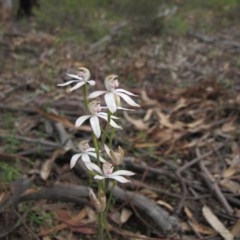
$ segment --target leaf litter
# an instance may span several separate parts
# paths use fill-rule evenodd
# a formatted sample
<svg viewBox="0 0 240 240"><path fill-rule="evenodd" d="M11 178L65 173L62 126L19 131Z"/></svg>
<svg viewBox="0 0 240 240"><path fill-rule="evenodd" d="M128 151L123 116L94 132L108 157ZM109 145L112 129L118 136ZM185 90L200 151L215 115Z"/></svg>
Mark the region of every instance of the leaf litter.
<svg viewBox="0 0 240 240"><path fill-rule="evenodd" d="M239 189L240 185L239 152L239 122L239 73L235 64L233 50L218 46L213 47L205 43L186 38L175 41L170 37L166 40L172 49L164 49L165 58L160 61L158 53L162 48L161 40L155 37L143 43L140 48L133 45L125 48L123 56L119 56L115 40L103 47L105 51L98 51L93 55L91 51L79 46L71 47L62 43L56 44L56 38L52 35L39 32L25 34L10 32L3 36L4 45L9 51L2 68L1 79L0 110L2 116L11 113L12 120L8 118L0 123L1 150L0 154L4 162L10 159L20 163L22 173L30 175L36 185L43 188L66 180L70 183L84 185L87 177L81 172L80 180L75 177L80 173L68 172L69 156L73 153L74 149L62 152L58 150L64 143L54 145L49 143L59 143L58 133L54 126L56 122L62 124L74 142L79 138L88 135L89 127L82 126L81 135L74 128L73 122L79 111L83 111L83 106L76 106L74 100L79 98L77 94L70 97L62 90L56 88L56 84L66 71L84 65L92 69L97 80L114 68L121 79L126 79L123 84L130 85L132 91L140 95L142 110L138 113L124 114L126 130L117 141L125 143L127 151L135 156L128 160L134 171L139 173L135 180L128 188L140 193L157 204L164 206L169 213L178 217L181 224L181 232L175 231L176 240L180 234L183 238L202 239L210 237L217 239L220 234L224 239L239 237ZM87 235L95 234L95 229L88 226L87 217L91 218L84 206L78 211L67 203L62 206L56 206L56 213L68 207L71 217L62 216L62 222L49 229L35 229L39 236L61 232L63 229ZM143 221L144 215L133 209L126 211L131 205L127 208L120 206L119 214L122 230L127 235L134 232L123 230L126 224L134 226L135 221L144 228L140 235L136 230L135 235L155 239L162 234L151 228ZM6 125L16 132L12 133L15 137L23 137L22 141L14 144L16 148L14 153L8 153L7 129ZM231 76L235 85L232 91L225 89L224 82L218 81L216 77L226 79ZM5 206L9 191L1 184L1 207ZM46 131L47 122L53 126L53 132ZM218 60L207 54L214 50ZM48 111L49 106L57 110L57 114ZM26 159L36 162L26 167ZM128 83L129 75L136 80L132 83ZM120 234L117 226L112 226L116 234ZM187 83L185 89L178 86L183 82ZM33 149L31 139L39 145ZM78 223L81 226L71 226ZM21 61L22 69L18 66ZM81 55L76 57L77 51ZM0 221L7 220L2 217Z"/></svg>

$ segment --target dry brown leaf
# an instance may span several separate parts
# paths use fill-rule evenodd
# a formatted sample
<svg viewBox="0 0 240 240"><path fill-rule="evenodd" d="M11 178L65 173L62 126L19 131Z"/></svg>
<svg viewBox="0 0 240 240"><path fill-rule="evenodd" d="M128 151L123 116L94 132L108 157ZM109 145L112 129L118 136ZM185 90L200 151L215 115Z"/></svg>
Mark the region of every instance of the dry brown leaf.
<svg viewBox="0 0 240 240"><path fill-rule="evenodd" d="M238 237L239 239L240 235L240 219L238 219L232 228L231 232L236 239Z"/></svg>
<svg viewBox="0 0 240 240"><path fill-rule="evenodd" d="M58 149L56 150L55 150L50 158L46 160L42 166L40 173L40 177L44 180L48 180L47 179L49 176L53 167L54 163L58 156L62 155L65 151L64 149Z"/></svg>
<svg viewBox="0 0 240 240"><path fill-rule="evenodd" d="M233 157L233 158L230 164L230 167L224 170L223 173L223 177L226 178L230 178L240 171L240 155L238 154L234 156Z"/></svg>
<svg viewBox="0 0 240 240"><path fill-rule="evenodd" d="M188 207L185 206L184 209L184 211L186 215L188 218L188 219L193 220L195 221L193 215L191 211Z"/></svg>
<svg viewBox="0 0 240 240"><path fill-rule="evenodd" d="M211 210L210 208L205 205L204 207L203 205L202 211L203 215L207 221L213 228L214 229L226 240L232 240L234 239L233 235L223 224L216 216Z"/></svg>
<svg viewBox="0 0 240 240"><path fill-rule="evenodd" d="M220 185L225 188L232 192L233 193L240 193L240 184L238 182L230 180L231 179L224 179L220 181Z"/></svg>
<svg viewBox="0 0 240 240"><path fill-rule="evenodd" d="M228 122L226 122L226 123L222 125L221 130L223 133L231 133L235 131L236 131L236 127L234 123L234 120L236 119L232 120Z"/></svg>
<svg viewBox="0 0 240 240"><path fill-rule="evenodd" d="M235 166L232 166L228 168L223 171L223 177L226 178L230 178L238 172L239 172L239 168Z"/></svg>
<svg viewBox="0 0 240 240"><path fill-rule="evenodd" d="M184 123L183 123L179 121L177 121L173 123L171 123L169 119L170 117L170 116L163 113L159 110L156 111L156 112L159 118L159 121L160 125L161 125L165 127L169 128L173 130L183 130L184 126Z"/></svg>
<svg viewBox="0 0 240 240"><path fill-rule="evenodd" d="M152 199L156 199L158 196L158 194L157 194L153 191L150 189L144 188L140 190L140 193L147 197Z"/></svg>
<svg viewBox="0 0 240 240"><path fill-rule="evenodd" d="M54 121L62 123L65 127L72 129L76 129L75 125L69 121L69 120L64 117L54 113L49 113L44 110L40 108L37 108L36 110L38 113L46 118L51 120ZM87 126L83 126L76 128L83 131L91 132L91 128Z"/></svg>
<svg viewBox="0 0 240 240"><path fill-rule="evenodd" d="M120 225L121 224L120 219L120 215L121 215L119 211L116 210L114 211L110 214L110 217L111 221L112 221L118 225Z"/></svg>
<svg viewBox="0 0 240 240"><path fill-rule="evenodd" d="M153 105L153 106L158 104L158 101L154 99L150 99L147 95L146 91L144 90L142 90L141 93L141 98L145 105Z"/></svg>
<svg viewBox="0 0 240 240"><path fill-rule="evenodd" d="M204 121L204 119L199 119L195 121L190 123L186 124L186 127L191 128L189 129L196 128L193 130L194 132L198 131L199 127L198 129L196 129L197 127L202 125Z"/></svg>
<svg viewBox="0 0 240 240"><path fill-rule="evenodd" d="M154 109L151 109L147 110L147 111L143 119L145 123L146 122L149 121L154 111L152 110Z"/></svg>
<svg viewBox="0 0 240 240"><path fill-rule="evenodd" d="M180 98L178 102L177 101L177 105L173 108L174 109L170 112L173 113L179 110L180 109L181 109L187 106L187 100L184 98Z"/></svg>
<svg viewBox="0 0 240 240"><path fill-rule="evenodd" d="M159 143L136 143L134 146L134 147L142 149L140 148L151 148L159 146Z"/></svg>
<svg viewBox="0 0 240 240"><path fill-rule="evenodd" d="M82 226L84 219L87 215L88 217L88 212L87 208L84 208L75 216L69 219L68 216L69 216L67 212L62 211L58 211L59 214L60 212L60 220L62 220L64 222L60 224L49 229L49 228L44 230L44 229L41 230L39 235L42 236L49 235L70 227L73 231L78 232L80 232L84 234L95 234L97 230L91 227Z"/></svg>
<svg viewBox="0 0 240 240"><path fill-rule="evenodd" d="M176 131L172 129L166 128L162 128L158 130L155 130L154 135L151 137L155 140L157 140L161 142L161 144L167 142L171 141L173 143L177 140L181 138L185 133L184 131Z"/></svg>
<svg viewBox="0 0 240 240"><path fill-rule="evenodd" d="M174 210L174 208L168 203L164 201L160 200L159 200L155 202L161 206L164 206L166 208L170 211L173 212Z"/></svg>
<svg viewBox="0 0 240 240"><path fill-rule="evenodd" d="M202 234L208 235L212 235L216 234L216 231L213 229L207 226L201 224L197 222L193 215L193 214L189 208L185 206L184 209L184 211L189 220L188 223L183 224L185 232L186 231L192 231L190 230L195 229L193 230ZM191 227L190 229L188 226L189 224Z"/></svg>
<svg viewBox="0 0 240 240"><path fill-rule="evenodd" d="M134 125L135 128L139 130L147 130L149 128L149 124L143 121L143 119L135 119L130 117L126 111L124 111L123 114L126 120L133 125Z"/></svg>
<svg viewBox="0 0 240 240"><path fill-rule="evenodd" d="M120 221L122 224L126 223L131 216L132 215L132 211L128 210L130 209L124 208L123 208L120 215Z"/></svg>

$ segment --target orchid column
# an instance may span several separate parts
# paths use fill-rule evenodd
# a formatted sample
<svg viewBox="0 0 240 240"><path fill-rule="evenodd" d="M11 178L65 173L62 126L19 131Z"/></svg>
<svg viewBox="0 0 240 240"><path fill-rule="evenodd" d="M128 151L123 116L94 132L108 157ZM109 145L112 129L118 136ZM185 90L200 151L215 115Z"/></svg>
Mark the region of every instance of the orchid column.
<svg viewBox="0 0 240 240"><path fill-rule="evenodd" d="M84 97L85 109L88 113L87 115L81 116L76 120L75 125L78 129L84 122L89 122L92 129L92 137L94 148L90 147L88 140L82 140L78 146L79 153L73 155L70 161L70 168L74 167L78 161L82 161L90 177L97 182L98 187L96 196L93 189L89 188L89 193L90 199L98 214L98 222L99 232L98 239L102 240L105 239L104 234L106 233L109 239L112 239L107 228L107 214L111 200L112 193L113 189L117 182L123 183L130 182L125 176L131 176L135 173L125 170L119 170L119 166L124 159L124 150L118 145L118 151L112 151L112 142L114 129L122 129L122 127L117 124L118 117L114 115L118 110L130 110L121 106L121 99L131 106L136 107L141 107L129 96L137 96L126 90L119 88L118 76L113 74L106 77L104 82L105 84L106 90L92 92L88 97L88 85L95 86L95 81L90 79L90 73L88 69L80 67L77 74L67 74L70 80L57 86L71 86L69 90L71 92L83 86L83 93ZM102 107L100 101L95 99L103 95L107 107ZM112 187L110 191L108 185L109 181L113 181ZM105 127L101 127L104 120L106 122ZM109 143L107 147L106 141ZM104 158L102 155L105 153Z"/></svg>

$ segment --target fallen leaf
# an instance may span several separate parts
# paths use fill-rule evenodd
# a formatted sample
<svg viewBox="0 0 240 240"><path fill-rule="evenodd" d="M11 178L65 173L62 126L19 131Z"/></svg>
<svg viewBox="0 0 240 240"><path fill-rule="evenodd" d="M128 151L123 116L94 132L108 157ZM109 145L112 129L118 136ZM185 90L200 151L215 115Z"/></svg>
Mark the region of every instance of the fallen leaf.
<svg viewBox="0 0 240 240"><path fill-rule="evenodd" d="M127 222L130 217L131 217L132 213L132 211L128 210L130 209L124 208L121 210L120 219L120 221L122 224Z"/></svg>
<svg viewBox="0 0 240 240"><path fill-rule="evenodd" d="M240 237L240 219L238 219L232 228L231 232L236 239Z"/></svg>
<svg viewBox="0 0 240 240"><path fill-rule="evenodd" d="M130 117L126 111L124 111L123 114L126 120L133 125L134 125L135 128L139 130L147 130L149 128L149 124L143 121L143 119L135 119Z"/></svg>
<svg viewBox="0 0 240 240"><path fill-rule="evenodd" d="M173 130L183 130L184 126L184 123L180 122L181 121L176 121L173 123L171 123L169 119L170 117L170 116L163 113L159 110L157 111L156 112L159 118L159 121L160 125L164 126L165 127L169 128Z"/></svg>
<svg viewBox="0 0 240 240"><path fill-rule="evenodd" d="M62 155L65 151L64 149L59 149L55 150L50 158L46 160L42 166L40 173L40 177L44 180L48 180L47 179L49 176L53 167L55 161L58 157L58 156Z"/></svg>
<svg viewBox="0 0 240 240"><path fill-rule="evenodd" d="M203 215L207 221L225 240L232 240L234 239L233 235L223 224L216 216L211 210L210 208L205 205L204 207L203 205L202 211Z"/></svg>
<svg viewBox="0 0 240 240"><path fill-rule="evenodd" d="M141 93L141 98L145 105L150 105L155 106L153 105L158 105L158 101L154 99L149 98L147 95L146 91L144 90L142 90Z"/></svg>
<svg viewBox="0 0 240 240"><path fill-rule="evenodd" d="M240 193L240 184L238 182L230 180L231 179L224 179L220 181L220 185L225 188L232 192L233 193Z"/></svg>
<svg viewBox="0 0 240 240"><path fill-rule="evenodd" d="M160 205L161 206L163 206L169 210L173 212L174 210L174 209L171 205L164 201L160 200L159 199L156 203Z"/></svg>

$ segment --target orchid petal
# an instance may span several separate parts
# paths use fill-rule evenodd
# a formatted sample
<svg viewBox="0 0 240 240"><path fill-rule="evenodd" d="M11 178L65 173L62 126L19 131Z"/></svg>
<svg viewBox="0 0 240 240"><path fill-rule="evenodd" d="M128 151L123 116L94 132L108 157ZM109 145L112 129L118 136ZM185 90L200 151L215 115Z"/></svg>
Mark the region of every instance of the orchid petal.
<svg viewBox="0 0 240 240"><path fill-rule="evenodd" d="M110 151L109 147L105 144L104 143L104 148L107 154L110 156Z"/></svg>
<svg viewBox="0 0 240 240"><path fill-rule="evenodd" d="M95 91L91 93L88 97L90 99L95 98L107 92L105 91Z"/></svg>
<svg viewBox="0 0 240 240"><path fill-rule="evenodd" d="M80 127L85 121L91 117L91 115L84 115L86 116L82 116L77 119L75 123L76 128L77 127Z"/></svg>
<svg viewBox="0 0 240 240"><path fill-rule="evenodd" d="M130 182L131 181L121 176L109 176L109 178L113 179L119 182L124 183Z"/></svg>
<svg viewBox="0 0 240 240"><path fill-rule="evenodd" d="M79 81L75 80L71 80L63 83L57 84L57 86L66 86Z"/></svg>
<svg viewBox="0 0 240 240"><path fill-rule="evenodd" d="M88 162L84 163L86 167L87 167L89 171L93 171L101 175L103 175L103 173L100 167L96 164L92 162Z"/></svg>
<svg viewBox="0 0 240 240"><path fill-rule="evenodd" d="M131 171L125 170L119 170L114 172L109 176L113 177L111 176L120 176L121 175L126 176L130 176L135 175L135 173Z"/></svg>
<svg viewBox="0 0 240 240"><path fill-rule="evenodd" d="M123 128L116 123L116 122L111 119L110 118L110 123L109 123L112 127L120 129L121 129Z"/></svg>
<svg viewBox="0 0 240 240"><path fill-rule="evenodd" d="M94 152L88 152L87 154L90 156L95 157L93 158L97 159L97 154ZM100 156L99 156L99 160L104 163L105 162L107 161L104 159Z"/></svg>
<svg viewBox="0 0 240 240"><path fill-rule="evenodd" d="M94 80L90 80L86 82L90 83L89 84L89 85L94 86L96 82Z"/></svg>
<svg viewBox="0 0 240 240"><path fill-rule="evenodd" d="M83 78L82 78L77 75L73 74L69 74L67 73L66 75L74 79L76 79L82 81L83 81Z"/></svg>
<svg viewBox="0 0 240 240"><path fill-rule="evenodd" d="M78 82L75 86L70 89L70 91L73 91L81 87L85 84L86 84L83 80L82 82Z"/></svg>
<svg viewBox="0 0 240 240"><path fill-rule="evenodd" d="M84 163L88 170L90 171L94 171L98 173L99 174L103 174L101 169L99 168L100 167L95 164L91 162L87 162L85 163Z"/></svg>
<svg viewBox="0 0 240 240"><path fill-rule="evenodd" d="M106 177L98 175L94 176L94 179L97 180L102 180L106 178Z"/></svg>
<svg viewBox="0 0 240 240"><path fill-rule="evenodd" d="M95 152L95 148L89 148L85 151L88 152Z"/></svg>
<svg viewBox="0 0 240 240"><path fill-rule="evenodd" d="M97 113L97 116L101 117L107 121L108 115L108 114L104 112L101 112ZM119 119L119 118L113 115L111 115L111 119Z"/></svg>
<svg viewBox="0 0 240 240"><path fill-rule="evenodd" d="M96 137L99 138L101 135L101 131L98 117L95 115L90 118L90 123L93 131Z"/></svg>
<svg viewBox="0 0 240 240"><path fill-rule="evenodd" d="M82 154L81 158L84 163L91 162L90 158L89 158L88 154L84 153L85 154Z"/></svg>
<svg viewBox="0 0 240 240"><path fill-rule="evenodd" d="M103 112L99 112L98 114L97 112L97 116L102 118L107 121L108 120L108 116L107 113ZM113 115L111 115L111 119L118 119L120 118Z"/></svg>
<svg viewBox="0 0 240 240"><path fill-rule="evenodd" d="M104 163L106 162L105 158L104 160L101 156L99 156L99 160Z"/></svg>
<svg viewBox="0 0 240 240"><path fill-rule="evenodd" d="M138 104L131 98L127 95L123 93L117 92L116 94L118 95L130 105L136 107L140 107L140 105Z"/></svg>
<svg viewBox="0 0 240 240"><path fill-rule="evenodd" d="M73 155L70 161L70 169L72 169L76 164L76 163L81 156L83 154L76 154L74 155Z"/></svg>
<svg viewBox="0 0 240 240"><path fill-rule="evenodd" d="M136 95L126 90L122 89L118 89L120 88L114 90L114 92L117 92L124 93L131 96L139 96L137 95Z"/></svg>
<svg viewBox="0 0 240 240"><path fill-rule="evenodd" d="M105 102L107 106L111 113L112 113L116 112L117 108L117 107L114 94L111 92L109 92L104 95Z"/></svg>
<svg viewBox="0 0 240 240"><path fill-rule="evenodd" d="M117 109L120 110L133 111L135 111L135 109L130 109L122 107L119 106Z"/></svg>

